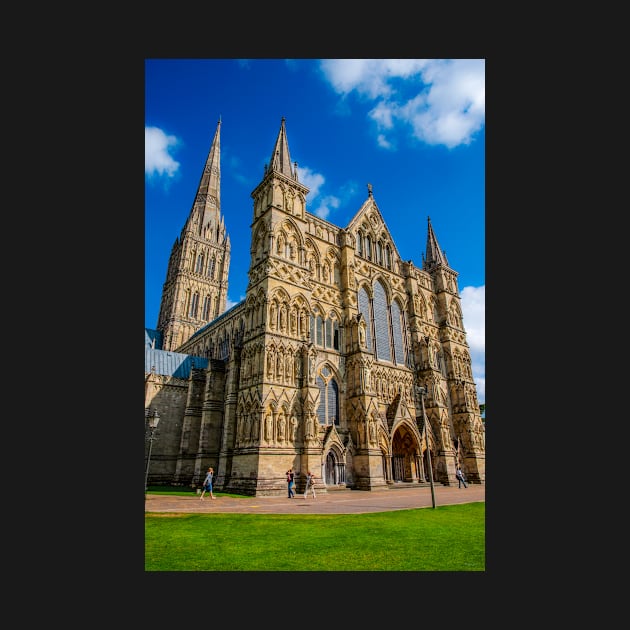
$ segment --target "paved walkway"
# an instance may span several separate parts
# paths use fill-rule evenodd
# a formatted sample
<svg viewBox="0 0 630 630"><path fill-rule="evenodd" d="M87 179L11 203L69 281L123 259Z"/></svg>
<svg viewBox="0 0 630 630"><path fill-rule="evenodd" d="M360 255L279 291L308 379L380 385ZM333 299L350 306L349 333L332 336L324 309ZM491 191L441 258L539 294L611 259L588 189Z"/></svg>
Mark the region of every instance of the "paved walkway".
<svg viewBox="0 0 630 630"><path fill-rule="evenodd" d="M264 497L236 498L220 496L213 500L206 496L202 502L197 495L185 496L175 496L148 494L145 503L145 512L174 513L247 513L274 514L352 514L432 507L431 487L385 489L378 491L332 491L325 494L318 494L316 500L309 496L306 500L301 493L291 500L286 497ZM436 506L485 501L485 485L475 484L460 489L456 486L449 487L438 484L434 486Z"/></svg>

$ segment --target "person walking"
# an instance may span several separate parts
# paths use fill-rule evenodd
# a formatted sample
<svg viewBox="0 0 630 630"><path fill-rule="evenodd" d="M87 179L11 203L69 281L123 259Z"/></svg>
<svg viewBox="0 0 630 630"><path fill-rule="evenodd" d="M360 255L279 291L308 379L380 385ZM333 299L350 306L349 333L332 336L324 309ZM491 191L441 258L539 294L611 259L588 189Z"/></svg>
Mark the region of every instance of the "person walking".
<svg viewBox="0 0 630 630"><path fill-rule="evenodd" d="M308 471L306 480L306 484L304 494L303 496L306 500L309 489L312 491L312 495L314 499L316 498L315 489L315 478L311 471Z"/></svg>
<svg viewBox="0 0 630 630"><path fill-rule="evenodd" d="M457 480L458 478L458 489L459 487L460 489L463 482L464 488L467 488L467 484L464 475L459 466L457 466L456 475Z"/></svg>
<svg viewBox="0 0 630 630"><path fill-rule="evenodd" d="M213 481L214 471L212 467L209 467L205 478L203 484L203 490L200 497L200 500L204 500L204 495L207 491L211 499L216 499L213 494Z"/></svg>
<svg viewBox="0 0 630 630"><path fill-rule="evenodd" d="M288 487L288 497L289 499L294 498L295 494L294 489L294 473L292 468L291 468L287 471L286 476Z"/></svg>

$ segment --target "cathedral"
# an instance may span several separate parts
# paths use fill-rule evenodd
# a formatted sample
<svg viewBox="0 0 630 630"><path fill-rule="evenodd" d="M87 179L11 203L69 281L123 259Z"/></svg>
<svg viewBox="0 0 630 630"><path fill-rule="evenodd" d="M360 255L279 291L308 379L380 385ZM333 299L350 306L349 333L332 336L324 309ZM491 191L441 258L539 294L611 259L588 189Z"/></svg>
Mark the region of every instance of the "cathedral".
<svg viewBox="0 0 630 630"><path fill-rule="evenodd" d="M170 253L156 330L145 329L145 466L149 485L199 486L209 465L215 469L214 491L254 496L287 495L286 470L295 470L296 490L303 493L307 470L315 473L318 494L343 489L374 491L414 484L457 484L455 470L460 465L470 483L485 483L485 433L476 392L455 270L451 269L428 218L426 244L421 268L401 259L369 184L366 198L347 227L339 227L307 211L308 187L299 181L297 163L292 163L284 117L260 182L253 191L249 276L245 299L226 311L231 244L221 210L221 168L219 120L189 215Z"/></svg>

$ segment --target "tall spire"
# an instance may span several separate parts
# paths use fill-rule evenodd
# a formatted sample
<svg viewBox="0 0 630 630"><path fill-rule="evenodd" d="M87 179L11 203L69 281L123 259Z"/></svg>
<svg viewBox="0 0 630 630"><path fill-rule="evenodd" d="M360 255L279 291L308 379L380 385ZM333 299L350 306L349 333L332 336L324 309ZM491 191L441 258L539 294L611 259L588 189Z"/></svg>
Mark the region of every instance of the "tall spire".
<svg viewBox="0 0 630 630"><path fill-rule="evenodd" d="M277 171L290 178L295 179L292 169L285 124L285 117L282 117L281 122L281 126L273 151L270 162L270 169Z"/></svg>
<svg viewBox="0 0 630 630"><path fill-rule="evenodd" d="M448 262L445 254L441 249L438 243L431 224L430 217L427 217L428 221L428 228L426 250L426 254L423 258L423 269L426 271L430 271L439 265L443 265L448 266Z"/></svg>
<svg viewBox="0 0 630 630"><path fill-rule="evenodd" d="M162 335L164 350L174 350L185 344L196 331L224 312L227 301L228 280L230 261L230 241L220 209L220 134L221 120L219 119L197 190L192 208L178 239L173 244L163 289L157 328Z"/></svg>
<svg viewBox="0 0 630 630"><path fill-rule="evenodd" d="M212 226L215 232L221 221L220 206L220 135L221 119L219 118L212 143L200 181L191 213L186 226L189 230L194 225L193 231L199 235L203 235L208 226Z"/></svg>

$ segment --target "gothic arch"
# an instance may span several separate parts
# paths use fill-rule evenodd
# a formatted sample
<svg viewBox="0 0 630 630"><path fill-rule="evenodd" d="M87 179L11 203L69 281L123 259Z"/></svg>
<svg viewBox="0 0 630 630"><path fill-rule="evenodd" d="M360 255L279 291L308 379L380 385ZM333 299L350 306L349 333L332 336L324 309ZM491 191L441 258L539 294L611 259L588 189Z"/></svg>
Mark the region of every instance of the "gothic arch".
<svg viewBox="0 0 630 630"><path fill-rule="evenodd" d="M315 277L317 278L317 272L321 263L321 258L319 250L316 244L309 238L307 238L304 245L305 253L304 264L309 268L309 272Z"/></svg>
<svg viewBox="0 0 630 630"><path fill-rule="evenodd" d="M358 292L362 289L364 289L367 294L367 295L370 300L373 299L374 295L373 294L373 290L372 286L369 281L365 280L362 280L357 287L357 292Z"/></svg>
<svg viewBox="0 0 630 630"><path fill-rule="evenodd" d="M334 486L345 485L346 479L345 471L346 465L346 450L333 424L329 430L324 442L322 452L322 479L327 486Z"/></svg>
<svg viewBox="0 0 630 630"><path fill-rule="evenodd" d="M276 287L270 292L268 300L274 299L274 298L280 302L286 302L287 304L291 302L291 297L287 291L284 287ZM263 293L264 296L264 290Z"/></svg>
<svg viewBox="0 0 630 630"><path fill-rule="evenodd" d="M251 241L250 254L254 262L258 261L264 256L267 251L268 237L268 227L264 221L258 224L253 231Z"/></svg>
<svg viewBox="0 0 630 630"><path fill-rule="evenodd" d="M284 220L279 223L275 226L274 233L278 235L281 231L288 237L292 237L296 239L298 247L304 247L304 239L302 234L295 220L286 216Z"/></svg>
<svg viewBox="0 0 630 630"><path fill-rule="evenodd" d="M417 431L414 431L407 422L401 422L394 430L392 434L392 464L391 469L393 482L406 482L417 481L420 477L419 454L420 448Z"/></svg>
<svg viewBox="0 0 630 630"><path fill-rule="evenodd" d="M391 304L393 297L393 292L390 281L388 277L381 273L376 273L372 280L372 285L375 286L378 281L380 283L385 293L386 300L388 305Z"/></svg>

